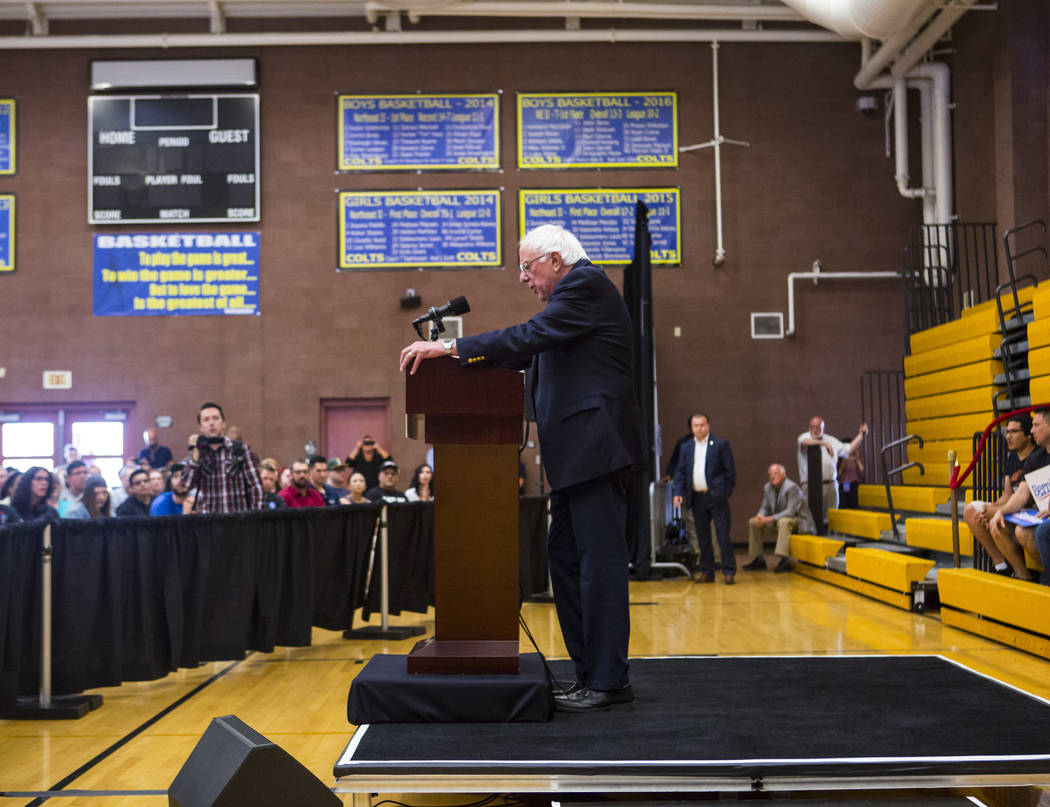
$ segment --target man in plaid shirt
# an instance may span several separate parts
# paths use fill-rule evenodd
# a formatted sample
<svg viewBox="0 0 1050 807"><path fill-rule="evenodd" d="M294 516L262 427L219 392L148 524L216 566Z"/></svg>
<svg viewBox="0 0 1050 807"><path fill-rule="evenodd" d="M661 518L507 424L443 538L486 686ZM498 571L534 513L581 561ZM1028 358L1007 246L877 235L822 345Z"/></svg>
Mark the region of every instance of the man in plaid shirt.
<svg viewBox="0 0 1050 807"><path fill-rule="evenodd" d="M202 513L223 513L263 508L263 489L255 456L248 445L225 436L226 425L222 408L217 403L207 402L202 405L196 417L200 426L199 434L191 436L188 443L189 455L184 462L181 479L187 489L197 488L195 511Z"/></svg>

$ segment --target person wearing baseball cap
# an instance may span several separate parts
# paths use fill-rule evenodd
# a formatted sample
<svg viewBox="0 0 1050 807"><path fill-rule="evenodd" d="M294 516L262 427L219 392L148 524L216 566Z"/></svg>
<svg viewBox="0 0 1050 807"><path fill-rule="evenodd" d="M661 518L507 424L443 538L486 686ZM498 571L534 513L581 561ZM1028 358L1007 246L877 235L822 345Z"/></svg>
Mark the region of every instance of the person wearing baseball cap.
<svg viewBox="0 0 1050 807"><path fill-rule="evenodd" d="M382 463L379 472L379 485L365 492L365 497L374 502L383 501L390 503L401 502L407 502L408 500L405 494L397 489L397 485L399 470L397 464L391 460L387 460Z"/></svg>

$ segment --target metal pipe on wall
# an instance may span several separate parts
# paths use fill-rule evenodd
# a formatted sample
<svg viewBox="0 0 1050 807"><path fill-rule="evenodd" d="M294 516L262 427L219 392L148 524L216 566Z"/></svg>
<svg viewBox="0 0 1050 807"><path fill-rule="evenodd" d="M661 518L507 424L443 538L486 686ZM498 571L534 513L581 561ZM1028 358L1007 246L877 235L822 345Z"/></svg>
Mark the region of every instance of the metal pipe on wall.
<svg viewBox="0 0 1050 807"><path fill-rule="evenodd" d="M811 279L814 285L818 285L820 279L899 279L901 275L897 272L874 271L870 272L822 272L819 259L813 262L813 269L809 272L794 272L789 274L787 279L788 287L788 327L785 333L786 337L794 336L796 332L795 323L795 309L794 280L799 279Z"/></svg>

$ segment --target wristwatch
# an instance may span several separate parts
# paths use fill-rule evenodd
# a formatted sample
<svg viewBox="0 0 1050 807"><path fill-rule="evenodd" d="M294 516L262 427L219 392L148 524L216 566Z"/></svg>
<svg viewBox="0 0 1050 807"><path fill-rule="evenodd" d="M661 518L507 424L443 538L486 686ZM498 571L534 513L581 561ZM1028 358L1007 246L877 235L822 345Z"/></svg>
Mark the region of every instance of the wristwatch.
<svg viewBox="0 0 1050 807"><path fill-rule="evenodd" d="M444 356L452 356L453 345L455 340L447 338L442 339L442 344L444 351Z"/></svg>

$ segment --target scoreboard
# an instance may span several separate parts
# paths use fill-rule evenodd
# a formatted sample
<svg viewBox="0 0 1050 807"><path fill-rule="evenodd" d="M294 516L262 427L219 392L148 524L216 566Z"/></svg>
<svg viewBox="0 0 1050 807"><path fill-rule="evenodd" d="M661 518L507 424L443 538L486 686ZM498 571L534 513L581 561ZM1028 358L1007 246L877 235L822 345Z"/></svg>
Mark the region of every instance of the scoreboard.
<svg viewBox="0 0 1050 807"><path fill-rule="evenodd" d="M255 94L212 94L204 95L179 95L89 96L89 174L88 219L90 224L260 221L259 148L259 96Z"/></svg>

